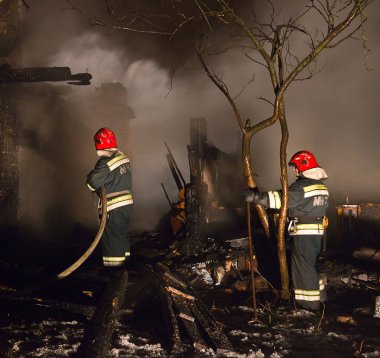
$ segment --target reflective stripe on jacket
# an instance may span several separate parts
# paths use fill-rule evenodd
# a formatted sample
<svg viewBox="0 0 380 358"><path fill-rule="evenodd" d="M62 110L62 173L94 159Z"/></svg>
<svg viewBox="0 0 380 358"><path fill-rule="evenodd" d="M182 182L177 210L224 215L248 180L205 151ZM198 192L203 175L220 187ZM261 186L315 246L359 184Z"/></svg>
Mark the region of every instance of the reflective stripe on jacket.
<svg viewBox="0 0 380 358"><path fill-rule="evenodd" d="M112 171L117 168L123 164L130 163L130 162L126 155L123 154L113 157L113 158L107 162L107 165L111 171Z"/></svg>
<svg viewBox="0 0 380 358"><path fill-rule="evenodd" d="M111 199L107 199L107 212L122 206L133 204L133 199L131 194L129 193L130 194L126 194L115 197Z"/></svg>
<svg viewBox="0 0 380 358"><path fill-rule="evenodd" d="M107 257L103 256L103 265L109 267L115 267L124 265L124 264L126 260L125 256L119 257Z"/></svg>
<svg viewBox="0 0 380 358"><path fill-rule="evenodd" d="M295 297L296 300L311 301L320 301L320 291L318 290L310 290L294 289Z"/></svg>
<svg viewBox="0 0 380 358"><path fill-rule="evenodd" d="M323 224L302 224L294 223L296 224L292 225L291 226L292 222L290 223L288 232L290 236L303 235L323 235L324 233L324 228Z"/></svg>

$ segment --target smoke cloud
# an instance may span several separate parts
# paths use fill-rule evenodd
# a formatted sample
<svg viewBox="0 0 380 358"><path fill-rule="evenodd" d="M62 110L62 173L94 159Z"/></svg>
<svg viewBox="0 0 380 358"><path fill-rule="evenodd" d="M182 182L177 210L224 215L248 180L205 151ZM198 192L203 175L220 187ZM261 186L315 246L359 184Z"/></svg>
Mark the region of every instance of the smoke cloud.
<svg viewBox="0 0 380 358"><path fill-rule="evenodd" d="M57 231L57 226L71 228L77 224L97 228L96 202L84 185L86 175L96 161L92 138L98 128L107 126L115 130L121 150L127 153L132 160L134 205L133 231L152 229L168 208L160 183L164 183L172 200L176 200L176 189L166 161L164 142L169 144L184 175L188 179L188 163L186 146L189 142L189 120L193 117L204 117L208 120L208 140L227 153L234 152L239 145L238 128L232 111L226 100L202 71L190 52L169 49L164 41L147 36L138 36L89 26L83 15L75 11L63 10L68 4L43 0L33 0L29 12L24 14L23 66L69 66L73 73L87 71L93 75L92 86L76 87L58 86L54 91L41 85L41 96L36 95L37 84L28 87L32 95L22 97L20 118L24 132L24 145L21 155L21 222L41 235L50 236ZM366 28L369 47L371 51L368 64L373 69L369 72L364 65L362 44L358 41L347 41L338 48L327 51L321 59L324 69L312 79L295 83L286 94L287 113L290 136L288 155L303 148L313 151L329 175L328 183L331 193L330 218L335 215L335 204L344 202L348 195L350 202L369 201L380 201L380 169L377 165L380 151L377 141L379 131L377 105L379 74L380 45L376 38L379 32L378 7L374 3ZM234 53L227 53L211 60L210 64L216 73L222 74L232 93L237 93L254 74L254 81L237 99L244 120L249 117L253 123L270 116L270 104L256 99L261 96L272 98L269 79L262 67L253 65L250 60ZM280 128L277 124L260 133L253 139L252 150L258 185L261 190L280 188L279 155ZM80 3L96 16L104 11L103 1ZM174 78L170 72L173 66L178 66ZM285 7L290 12L295 8ZM294 178L290 172L290 182Z"/></svg>

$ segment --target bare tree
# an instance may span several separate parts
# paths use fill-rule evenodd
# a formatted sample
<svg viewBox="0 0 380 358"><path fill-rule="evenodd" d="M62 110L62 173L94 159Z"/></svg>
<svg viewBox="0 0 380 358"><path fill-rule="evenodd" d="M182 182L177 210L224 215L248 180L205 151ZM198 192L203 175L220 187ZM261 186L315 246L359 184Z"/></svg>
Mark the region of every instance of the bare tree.
<svg viewBox="0 0 380 358"><path fill-rule="evenodd" d="M280 146L280 166L282 193L282 203L277 235L278 239L278 255L280 264L282 288L281 297L285 299L290 297L284 233L288 203L288 187L286 150L289 136L286 116L285 93L293 82L311 78L318 70L318 58L322 51L335 48L343 42L357 35L363 42L363 48L366 52L364 23L368 20L364 11L374 0L311 0L299 7L299 15L294 18L289 17L285 20L279 20L281 12L279 8L289 6L285 1L268 0L260 3L260 11L248 6L246 1L218 0L172 0L148 1L137 0L130 2L128 7L123 0L104 0L109 17L100 19L90 19L91 24L125 31L167 36L170 43L177 38L189 40L194 49L198 59L208 77L224 95L230 104L242 134L242 158L247 187L256 188L251 152L251 141L253 136L262 130L279 122L282 134ZM215 54L213 39L222 33L228 34L228 39L219 48L219 55L239 47L239 53L267 72L273 91L273 100L264 99L272 104L271 111L267 118L252 125L249 120L244 122L235 97L231 95L228 87L221 77L213 72L205 60L210 55ZM268 217L264 207L255 205L265 231L269 235ZM67 0L71 7L78 9L72 0ZM263 13L264 3L268 9Z"/></svg>

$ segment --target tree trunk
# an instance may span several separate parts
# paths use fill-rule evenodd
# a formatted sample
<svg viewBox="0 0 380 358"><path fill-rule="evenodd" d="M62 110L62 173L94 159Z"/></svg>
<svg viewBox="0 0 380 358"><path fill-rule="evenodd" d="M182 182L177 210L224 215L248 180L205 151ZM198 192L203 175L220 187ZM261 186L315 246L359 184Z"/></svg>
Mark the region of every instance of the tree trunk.
<svg viewBox="0 0 380 358"><path fill-rule="evenodd" d="M282 135L280 150L281 182L282 188L282 196L281 200L282 204L280 211L280 218L278 228L278 255L281 279L281 299L289 299L290 295L289 284L289 276L286 255L285 229L288 205L288 187L287 172L286 149L289 135L286 121L284 101L280 99L279 104L279 119L281 127ZM242 157L245 176L248 187L253 188L257 187L254 177L250 148L253 132L249 131L243 131L242 148ZM267 213L264 207L261 205L256 204L255 206L267 237L269 237L269 225Z"/></svg>
<svg viewBox="0 0 380 358"><path fill-rule="evenodd" d="M242 158L245 176L248 187L253 188L257 187L256 183L254 179L253 168L252 164L250 148L252 133L246 131L243 132L242 145ZM265 231L266 236L269 237L269 225L267 213L264 207L261 205L256 204L255 207L257 211L262 224Z"/></svg>
<svg viewBox="0 0 380 358"><path fill-rule="evenodd" d="M280 106L280 115L279 120L280 122L282 135L280 149L280 157L281 179L282 193L280 215L278 230L278 254L281 278L281 299L290 299L289 282L289 278L286 255L285 230L285 226L286 222L288 205L288 187L287 172L286 149L289 135L286 120L284 103L282 99Z"/></svg>

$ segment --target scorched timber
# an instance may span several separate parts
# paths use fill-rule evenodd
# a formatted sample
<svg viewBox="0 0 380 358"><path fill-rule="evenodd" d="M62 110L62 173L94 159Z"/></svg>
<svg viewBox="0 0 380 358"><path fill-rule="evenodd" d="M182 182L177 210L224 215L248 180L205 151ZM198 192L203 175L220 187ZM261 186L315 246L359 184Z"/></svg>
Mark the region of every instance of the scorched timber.
<svg viewBox="0 0 380 358"><path fill-rule="evenodd" d="M222 331L221 326L215 319L207 308L203 301L197 295L195 291L191 289L190 285L182 280L174 273L169 270L169 268L162 264L155 264L155 275L159 278L154 281L160 285L163 292L169 293L170 305L174 311L176 319L179 323L178 326L184 328L185 333L192 343L194 349L212 349L218 353L231 350L231 345L227 338Z"/></svg>
<svg viewBox="0 0 380 358"><path fill-rule="evenodd" d="M128 279L128 274L127 270L120 270L115 273L113 278L106 288L101 298L98 306L94 314L85 331L84 338L82 343L78 350L77 357L86 358L99 358L108 357L110 341L118 318L119 311L124 301L125 297Z"/></svg>
<svg viewBox="0 0 380 358"><path fill-rule="evenodd" d="M161 304L167 331L170 343L172 356L175 356L183 351L178 322L174 310L174 305L170 295L166 290L160 278L153 270L151 266L143 264L138 264L137 267L140 274L152 285L158 296L160 300Z"/></svg>

